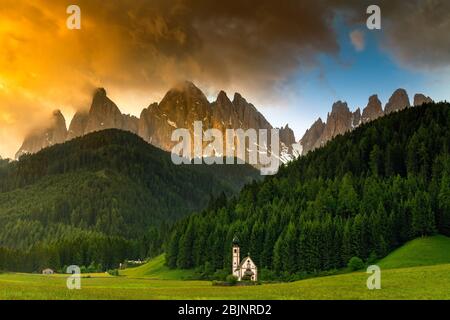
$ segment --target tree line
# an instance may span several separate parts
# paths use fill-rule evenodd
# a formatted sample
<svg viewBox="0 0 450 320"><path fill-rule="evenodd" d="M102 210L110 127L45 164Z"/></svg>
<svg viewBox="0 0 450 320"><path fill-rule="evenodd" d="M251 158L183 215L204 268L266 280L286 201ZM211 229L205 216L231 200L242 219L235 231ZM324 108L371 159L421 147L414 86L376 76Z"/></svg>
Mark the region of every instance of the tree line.
<svg viewBox="0 0 450 320"><path fill-rule="evenodd" d="M133 134L118 130L104 130L43 150L37 154L21 156L20 161L10 162L0 159L0 269L33 272L47 267L58 269L65 265L76 264L81 266L100 265L106 269L116 267L126 259L136 260L154 256L163 252L163 244L173 223L178 219L205 207L211 199L222 192L230 195L238 191L247 180L257 176L258 172L249 166L224 166L220 168L203 166L175 166L171 161L170 154L152 146Z"/></svg>
<svg viewBox="0 0 450 320"><path fill-rule="evenodd" d="M450 104L442 103L413 108L378 119L330 142L326 146L307 155L282 168L276 176L246 186L237 197L222 198L214 205L177 223L167 244L167 264L173 268L198 268L211 273L218 269L229 270L231 263L231 242L235 234L241 239L241 252L250 254L263 273L273 273L278 277L285 278L341 268L345 266L352 257L358 257L367 261L375 261L409 240L418 237L439 233L450 235Z"/></svg>

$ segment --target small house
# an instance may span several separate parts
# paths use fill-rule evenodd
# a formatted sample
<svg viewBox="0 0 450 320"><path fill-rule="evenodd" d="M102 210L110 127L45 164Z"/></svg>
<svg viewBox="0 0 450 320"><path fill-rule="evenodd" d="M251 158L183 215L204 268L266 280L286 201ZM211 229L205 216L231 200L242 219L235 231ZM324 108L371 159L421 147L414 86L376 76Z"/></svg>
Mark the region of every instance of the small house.
<svg viewBox="0 0 450 320"><path fill-rule="evenodd" d="M42 272L43 275L53 275L54 273L55 272L51 269L47 268L48 269L44 269Z"/></svg>

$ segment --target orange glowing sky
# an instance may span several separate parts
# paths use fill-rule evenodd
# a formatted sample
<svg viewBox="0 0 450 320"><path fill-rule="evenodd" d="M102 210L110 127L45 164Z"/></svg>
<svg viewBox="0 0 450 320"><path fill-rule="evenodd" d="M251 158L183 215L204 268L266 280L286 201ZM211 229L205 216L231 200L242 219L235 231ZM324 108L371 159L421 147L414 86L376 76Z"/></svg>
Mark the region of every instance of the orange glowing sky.
<svg viewBox="0 0 450 320"><path fill-rule="evenodd" d="M260 17L253 13L253 4L244 8L237 1L222 8L220 3L215 19L204 21L203 17L215 12L209 1L123 1L75 1L81 8L82 30L69 30L66 26L66 8L74 1L50 0L21 1L3 0L0 6L0 144L0 155L12 157L27 132L36 127L45 125L46 115L55 109L61 109L69 121L75 110L88 107L91 93L95 87L105 87L111 97L121 108L123 112L138 115L140 110L161 97L170 86L177 81L188 79L197 82L209 95L221 89L239 88L243 91L263 91L285 77L287 70L297 64L294 53L287 57L277 48L276 52L268 43L294 47L299 52L304 49L305 62L313 56L307 51L333 51L337 48L326 22L317 25L307 18L302 24L296 23L292 17L285 18L290 9L275 5L270 1L260 1L278 15L268 16L272 23L260 29L263 34L252 40L253 30ZM309 6L303 15L319 13L321 6ZM279 28L279 32L293 28L297 29L279 35L268 32L272 28ZM268 59L281 60L283 56L285 61L270 66L266 63ZM292 45L296 36L309 46ZM245 46L237 45L247 32L249 36ZM204 25L196 29L196 21L203 21ZM220 19L229 22L222 25Z"/></svg>
<svg viewBox="0 0 450 320"><path fill-rule="evenodd" d="M341 48L335 24L335 12L345 12L347 26L354 32L354 25L360 27L365 18L365 5L356 0L342 1L334 0L312 1L233 0L225 1L197 0L32 0L2 0L0 4L0 156L13 157L28 131L46 125L45 120L54 109L61 109L68 123L76 110L89 107L92 91L97 87L104 87L123 112L139 115L141 109L160 99L173 83L183 80L192 80L211 98L222 88L231 93L238 91L269 115L274 105L278 108L311 105L292 93L292 78L302 70L310 70L318 65L320 55L337 56ZM422 1L414 0L402 5L383 0L384 20L389 29L382 47L402 66L422 69L449 67L449 0ZM69 30L66 26L66 9L72 3L81 7L81 30ZM309 109L310 117L296 122L306 125L319 115L315 110ZM421 41L433 48L433 52L419 51L415 45ZM270 122L290 122L292 117L286 116ZM404 11L415 13L410 20ZM272 111L275 118L281 113ZM328 103L321 112L330 107Z"/></svg>

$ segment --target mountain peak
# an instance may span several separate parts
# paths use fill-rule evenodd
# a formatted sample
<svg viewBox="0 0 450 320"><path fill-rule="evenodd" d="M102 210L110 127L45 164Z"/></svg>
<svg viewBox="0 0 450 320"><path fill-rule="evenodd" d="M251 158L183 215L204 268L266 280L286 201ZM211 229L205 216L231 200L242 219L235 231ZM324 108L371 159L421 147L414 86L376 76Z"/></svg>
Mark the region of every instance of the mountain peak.
<svg viewBox="0 0 450 320"><path fill-rule="evenodd" d="M399 111L411 106L410 104L409 97L405 89L400 88L396 90L390 98L388 103L386 105L385 109L385 113L388 114L394 112Z"/></svg>
<svg viewBox="0 0 450 320"><path fill-rule="evenodd" d="M103 88L97 88L94 93L94 97L106 97L107 95L107 93L105 89Z"/></svg>
<svg viewBox="0 0 450 320"><path fill-rule="evenodd" d="M122 113L114 102L110 100L107 96L106 90L103 88L99 88L95 91L88 117L84 134L105 129L114 128L122 128Z"/></svg>
<svg viewBox="0 0 450 320"><path fill-rule="evenodd" d="M320 116L314 123L313 126L315 126L320 125L325 123L323 121Z"/></svg>
<svg viewBox="0 0 450 320"><path fill-rule="evenodd" d="M61 131L61 130L65 131L67 130L65 118L59 109L57 109L53 111L52 116L52 123L50 127L51 128L56 128L56 129Z"/></svg>
<svg viewBox="0 0 450 320"><path fill-rule="evenodd" d="M359 126L361 123L361 109L358 107L354 113L353 111L352 120L352 126L355 127Z"/></svg>
<svg viewBox="0 0 450 320"><path fill-rule="evenodd" d="M429 97L419 93L414 96L414 106L420 106L427 103L431 103L434 101Z"/></svg>
<svg viewBox="0 0 450 320"><path fill-rule="evenodd" d="M107 105L110 100L108 99L106 90L103 88L97 88L94 93L90 110L90 112L92 112L99 108L101 108Z"/></svg>
<svg viewBox="0 0 450 320"><path fill-rule="evenodd" d="M216 102L221 103L231 103L231 102L226 93L222 90L223 91L220 91L216 99Z"/></svg>
<svg viewBox="0 0 450 320"><path fill-rule="evenodd" d="M407 91L406 90L402 88L398 88L398 89L394 91L393 95L407 95Z"/></svg>
<svg viewBox="0 0 450 320"><path fill-rule="evenodd" d="M245 98L243 98L241 94L237 92L234 94L233 103L234 105L247 104L247 102Z"/></svg>
<svg viewBox="0 0 450 320"><path fill-rule="evenodd" d="M182 85L187 88L197 88L197 87L192 81L184 80L186 81L182 81Z"/></svg>
<svg viewBox="0 0 450 320"><path fill-rule="evenodd" d="M46 128L41 129L33 132L27 135L22 145L18 151L15 156L17 159L24 154L35 153L44 148L57 144L62 143L66 140L67 136L67 131L66 122L64 117L60 110L57 109L52 112L49 123Z"/></svg>
<svg viewBox="0 0 450 320"><path fill-rule="evenodd" d="M320 118L307 130L300 142L303 148L303 156L310 151L322 146L337 135L347 132L357 127L362 123L366 123L374 120L387 114L410 107L410 103L407 91L399 87L392 95L389 100L384 111L381 102L376 94L369 97L367 106L363 109L362 116L359 107L353 114L348 108L347 103L340 101L334 102L331 113L328 113L327 123L323 123ZM432 102L432 99L422 94L416 94L414 98L414 105L418 106L424 103Z"/></svg>
<svg viewBox="0 0 450 320"><path fill-rule="evenodd" d="M83 136L85 131L89 115L89 112L86 110L81 110L76 112L69 126L67 140L69 140L73 139L77 137Z"/></svg>
<svg viewBox="0 0 450 320"><path fill-rule="evenodd" d="M56 109L53 111L53 115L54 117L58 117L63 116L60 109Z"/></svg>
<svg viewBox="0 0 450 320"><path fill-rule="evenodd" d="M293 131L289 126L287 123L286 126L279 129L280 141L281 142L287 147L287 152L290 154L294 153L293 152L293 146L296 142L295 135Z"/></svg>
<svg viewBox="0 0 450 320"><path fill-rule="evenodd" d="M302 146L303 150L302 149L302 154L305 154L314 149L316 143L323 133L326 125L322 120L321 118L318 118L314 123L305 133L300 142Z"/></svg>
<svg viewBox="0 0 450 320"><path fill-rule="evenodd" d="M186 81L181 81L175 84L169 91L169 93L172 92L184 92L201 91L193 82L185 80Z"/></svg>
<svg viewBox="0 0 450 320"><path fill-rule="evenodd" d="M378 97L379 96L375 94L371 96L370 95L368 103L362 114L362 123L366 123L374 120L382 116L383 116L384 113L382 108L382 104Z"/></svg>
<svg viewBox="0 0 450 320"><path fill-rule="evenodd" d="M335 102L332 107L332 113L346 112L350 112L349 108L347 103L340 100L336 102Z"/></svg>

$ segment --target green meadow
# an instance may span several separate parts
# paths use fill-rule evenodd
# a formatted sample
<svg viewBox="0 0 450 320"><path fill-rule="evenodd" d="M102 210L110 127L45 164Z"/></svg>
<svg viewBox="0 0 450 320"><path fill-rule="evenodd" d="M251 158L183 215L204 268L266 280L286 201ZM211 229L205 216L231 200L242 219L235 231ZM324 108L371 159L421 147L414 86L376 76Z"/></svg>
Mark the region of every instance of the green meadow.
<svg viewBox="0 0 450 320"><path fill-rule="evenodd" d="M312 299L373 299L377 300L396 299L450 299L450 239L442 236L416 239L397 250L379 262L382 272L382 289L370 291L366 286L368 275L364 271L310 279L289 283L267 284L248 287L218 287L207 281L199 281L181 280L189 278L191 271L169 270L164 264L164 258L161 256L140 267L122 271L121 276L115 277L104 274L83 275L81 282L82 290L67 290L66 285L66 275L45 276L41 275L9 273L0 274L0 299L99 299L103 300L116 299L150 299L154 300L167 299L218 299L222 300L231 299L307 300Z"/></svg>
<svg viewBox="0 0 450 320"><path fill-rule="evenodd" d="M192 279L195 275L195 271L189 270L169 269L165 264L165 259L164 255L160 255L147 263L141 266L120 271L120 275L129 277L130 278L143 278L157 280L187 280Z"/></svg>
<svg viewBox="0 0 450 320"><path fill-rule="evenodd" d="M445 264L450 263L450 238L440 235L432 237L420 238L409 242L393 252L385 258L381 260L378 264L382 269L403 268L408 267L423 266Z"/></svg>

